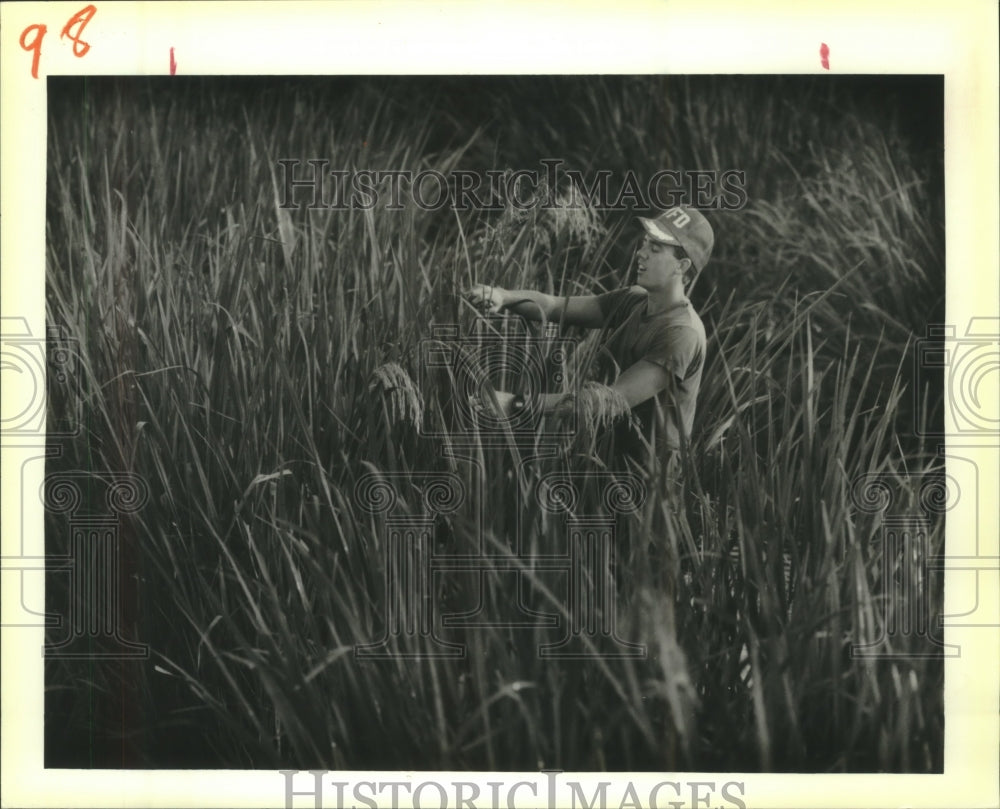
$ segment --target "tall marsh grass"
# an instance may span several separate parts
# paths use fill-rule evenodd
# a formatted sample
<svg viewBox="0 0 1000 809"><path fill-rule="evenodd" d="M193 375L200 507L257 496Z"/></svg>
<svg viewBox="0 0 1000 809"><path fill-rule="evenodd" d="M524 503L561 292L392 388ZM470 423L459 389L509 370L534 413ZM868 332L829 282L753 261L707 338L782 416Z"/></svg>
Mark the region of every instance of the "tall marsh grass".
<svg viewBox="0 0 1000 809"><path fill-rule="evenodd" d="M893 637L893 659L851 657L851 646L877 641L891 605L880 536L882 515L857 509L851 489L865 475L880 474L898 486L904 507L916 507L916 481L941 465L915 427L939 414L940 386L918 390L909 349L941 308L944 288L941 153L913 141L888 102L878 111L832 79L536 79L50 80L47 315L80 341L84 431L49 462L51 469L132 471L146 479L151 499L122 532L131 553L125 634L151 646L147 662L47 662L46 765L448 769L934 771L942 767L942 666L928 638ZM745 211L715 213L716 254L692 295L709 328L708 357L679 508L655 494L665 482L648 480L649 498L622 522L618 592L618 636L646 645L646 657L586 661L538 658L551 629L469 626L443 632L468 647L464 659L356 659L354 647L377 640L385 621L385 528L353 495L363 475L444 471L480 493L438 522L433 542L445 553L469 553L480 538L491 552L514 563L517 525L528 553L553 553L553 523L526 493L553 469L606 469L614 403L594 399L592 440L526 467L508 450L479 449L479 464L458 462L438 452L457 425L448 404L461 392L447 373L422 378L418 348L436 325L459 323L468 334L477 316L459 294L474 281L572 294L627 284L631 226L625 215L578 208L559 211L299 211L278 208L279 158L329 158L332 167L421 170L535 168L547 156L580 170L745 169L750 200ZM475 609L492 618L510 617L518 580L500 564L481 578L459 573L435 582L436 604L449 613ZM520 577L535 608L566 617L559 577L530 569ZM52 553L64 542L65 524L50 515L46 538ZM424 514L419 490L402 486L400 507ZM940 514L930 523L929 552L941 551L945 527ZM48 391L54 416L71 406L64 388ZM66 586L52 575L49 608L59 612ZM594 337L579 344L583 384Z"/></svg>

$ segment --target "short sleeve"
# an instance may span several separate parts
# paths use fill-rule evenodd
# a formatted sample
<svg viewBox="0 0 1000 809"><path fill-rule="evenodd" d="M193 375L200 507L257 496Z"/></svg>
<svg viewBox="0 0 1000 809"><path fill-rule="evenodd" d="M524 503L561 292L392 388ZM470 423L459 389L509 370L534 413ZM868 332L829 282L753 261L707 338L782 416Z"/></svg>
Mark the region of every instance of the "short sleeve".
<svg viewBox="0 0 1000 809"><path fill-rule="evenodd" d="M597 295L597 302L600 308L602 317L607 325L615 327L624 322L636 304L645 299L644 293L638 293L632 288L622 288Z"/></svg>
<svg viewBox="0 0 1000 809"><path fill-rule="evenodd" d="M687 379L689 375L697 370L702 360L702 351L698 333L688 326L672 326L663 330L652 338L642 358L664 368L680 381Z"/></svg>

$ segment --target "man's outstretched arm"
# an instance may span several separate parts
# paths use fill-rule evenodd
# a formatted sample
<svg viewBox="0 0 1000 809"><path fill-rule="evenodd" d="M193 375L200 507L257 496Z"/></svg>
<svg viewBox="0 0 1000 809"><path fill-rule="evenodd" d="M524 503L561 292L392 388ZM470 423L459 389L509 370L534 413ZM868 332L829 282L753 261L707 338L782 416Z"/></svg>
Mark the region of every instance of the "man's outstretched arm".
<svg viewBox="0 0 1000 809"><path fill-rule="evenodd" d="M611 387L621 393L628 403L630 408L633 408L658 394L671 384L672 376L668 370L653 362L646 360L639 360L620 374Z"/></svg>
<svg viewBox="0 0 1000 809"><path fill-rule="evenodd" d="M610 387L622 395L628 404L629 408L633 408L658 394L671 383L671 373L661 366L646 360L640 360L625 370ZM572 407L572 394L543 394L541 398L542 412L547 414L563 408Z"/></svg>
<svg viewBox="0 0 1000 809"><path fill-rule="evenodd" d="M472 287L466 294L471 302L492 312L497 312L506 309L530 320L562 322L569 325L591 328L599 328L603 326L604 318L596 296L575 296L559 297L532 290L508 290L501 287L480 284Z"/></svg>
<svg viewBox="0 0 1000 809"><path fill-rule="evenodd" d="M666 369L650 361L640 360L622 373L610 387L622 395L628 404L629 408L633 408L658 394L671 384L671 374ZM574 393L552 393L540 395L539 402L542 413L547 415L558 412L569 413L575 406ZM497 396L502 412L508 415L513 411L516 398L514 394L498 391Z"/></svg>

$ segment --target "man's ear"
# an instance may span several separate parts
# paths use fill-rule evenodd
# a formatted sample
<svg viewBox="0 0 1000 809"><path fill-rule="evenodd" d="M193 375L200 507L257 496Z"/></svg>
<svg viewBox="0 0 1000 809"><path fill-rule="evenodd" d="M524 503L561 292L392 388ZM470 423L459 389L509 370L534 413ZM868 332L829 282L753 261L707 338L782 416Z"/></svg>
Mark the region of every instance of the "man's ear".
<svg viewBox="0 0 1000 809"><path fill-rule="evenodd" d="M695 278L697 274L690 257L685 257L681 260L682 268L682 281L685 287L691 284Z"/></svg>

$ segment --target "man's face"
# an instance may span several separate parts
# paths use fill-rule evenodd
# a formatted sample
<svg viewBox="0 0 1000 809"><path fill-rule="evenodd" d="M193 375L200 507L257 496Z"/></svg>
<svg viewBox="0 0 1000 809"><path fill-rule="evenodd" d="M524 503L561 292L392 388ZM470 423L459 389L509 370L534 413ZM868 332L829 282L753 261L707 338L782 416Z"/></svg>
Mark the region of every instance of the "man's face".
<svg viewBox="0 0 1000 809"><path fill-rule="evenodd" d="M661 289L672 283L674 278L681 277L690 265L690 259L677 257L678 248L665 243L652 240L648 234L644 234L636 255L638 268L637 284L650 291Z"/></svg>

